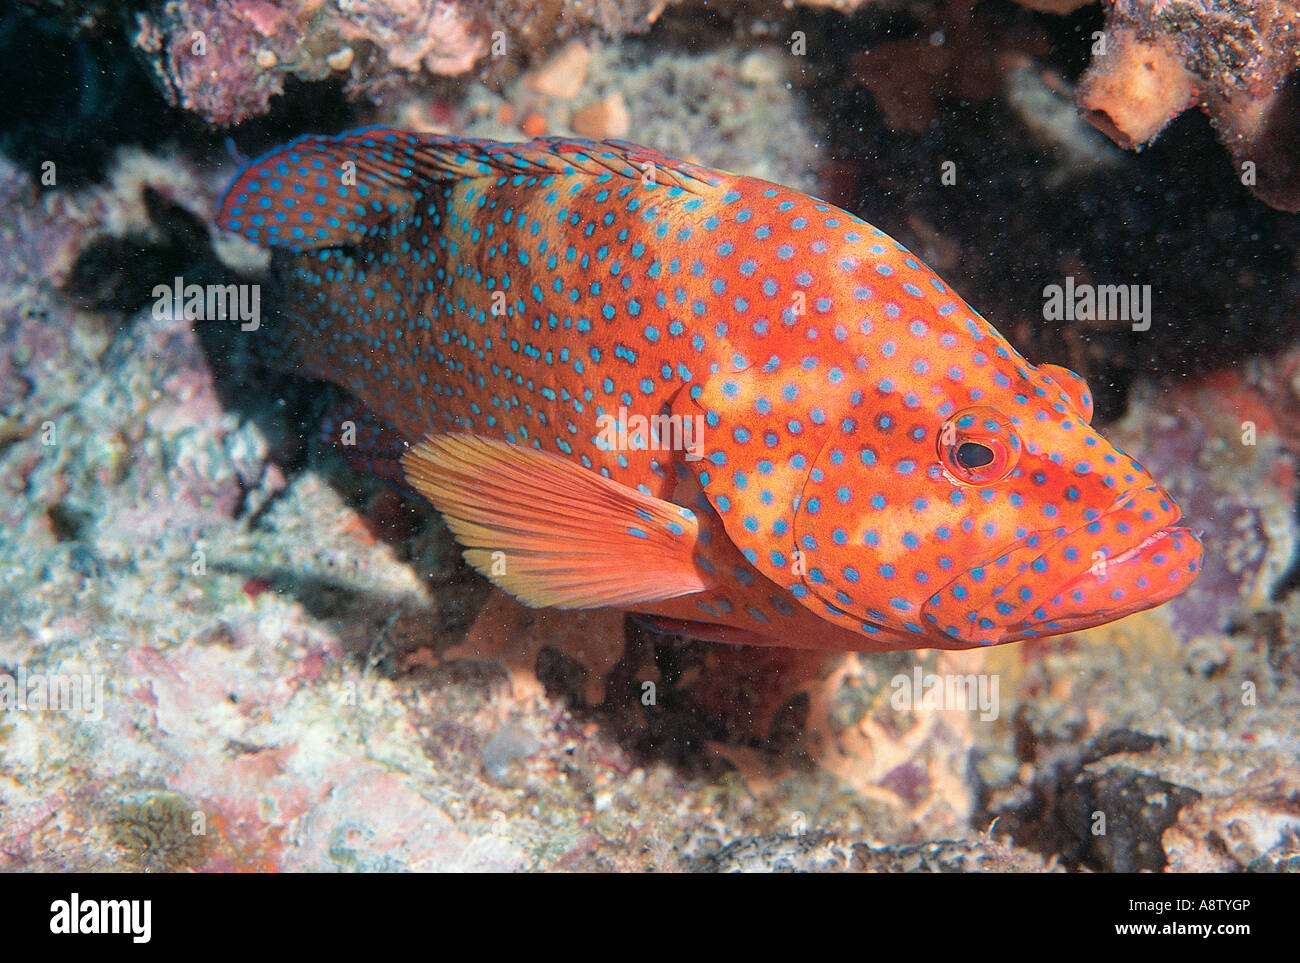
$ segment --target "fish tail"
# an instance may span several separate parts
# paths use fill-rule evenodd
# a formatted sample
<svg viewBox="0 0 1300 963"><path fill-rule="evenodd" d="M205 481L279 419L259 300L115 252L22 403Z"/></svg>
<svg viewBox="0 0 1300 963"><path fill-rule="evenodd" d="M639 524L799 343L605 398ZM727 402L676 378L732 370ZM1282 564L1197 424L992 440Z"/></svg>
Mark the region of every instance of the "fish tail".
<svg viewBox="0 0 1300 963"><path fill-rule="evenodd" d="M516 143L450 137L374 126L334 136L308 135L246 164L235 176L218 205L218 226L273 249L279 293L277 308L283 322L284 348L267 348L273 362L291 366L306 376L346 382L360 378L360 373L339 370L357 362L355 348L344 361L339 340L364 337L382 286L391 282L394 243L400 239L407 279L423 276L422 285L436 284L439 239L443 224L455 218L453 187L475 179L496 186L506 180L522 187L553 177L590 176L654 182L696 192L721 182L721 174L631 143L552 138ZM422 297L425 291L406 290L405 297Z"/></svg>
<svg viewBox="0 0 1300 963"><path fill-rule="evenodd" d="M722 182L720 173L627 142L553 138L513 143L425 134L384 127L369 127L336 136L307 135L244 166L233 179L219 204L218 225L260 244L301 252L346 244L362 244L419 222L435 233L439 224L437 187L456 181L504 177L519 178L520 185L535 177L584 173L640 180L648 178L688 190Z"/></svg>

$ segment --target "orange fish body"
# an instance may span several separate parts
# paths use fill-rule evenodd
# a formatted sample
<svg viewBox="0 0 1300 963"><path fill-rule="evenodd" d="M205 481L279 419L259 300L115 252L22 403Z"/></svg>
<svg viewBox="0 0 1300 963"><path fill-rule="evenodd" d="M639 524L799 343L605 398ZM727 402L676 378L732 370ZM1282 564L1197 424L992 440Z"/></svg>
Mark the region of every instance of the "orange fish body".
<svg viewBox="0 0 1300 963"><path fill-rule="evenodd" d="M621 607L649 616L662 628L719 640L845 650L961 648L1046 636L1098 625L1165 602L1192 583L1200 564L1200 535L1178 525L1180 510L1144 470L1091 429L1091 398L1082 379L1062 367L1031 365L920 261L871 224L821 201L775 184L681 162L631 144L555 139L508 145L375 128L335 137L306 137L246 166L225 194L218 223L287 253L284 308L295 361L305 373L344 386L402 441L404 479L437 507L479 571L531 606Z"/></svg>

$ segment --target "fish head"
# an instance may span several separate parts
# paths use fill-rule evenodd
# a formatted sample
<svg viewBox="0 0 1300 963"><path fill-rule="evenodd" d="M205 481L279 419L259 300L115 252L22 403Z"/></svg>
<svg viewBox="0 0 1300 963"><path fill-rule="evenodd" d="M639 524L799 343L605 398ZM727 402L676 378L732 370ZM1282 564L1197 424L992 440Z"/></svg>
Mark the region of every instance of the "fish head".
<svg viewBox="0 0 1300 963"><path fill-rule="evenodd" d="M862 377L828 432L796 499L792 528L801 563L804 604L865 633L905 633L922 646L957 648L996 644L1090 628L1160 604L1181 592L1196 578L1201 558L1200 534L1178 524L1182 514L1172 498L1141 465L1108 442L1091 426L1092 398L1082 378L1063 367L1030 365L991 326L974 316L966 333L978 333L976 347L963 356L917 345L905 353L900 343L885 364L859 365Z"/></svg>

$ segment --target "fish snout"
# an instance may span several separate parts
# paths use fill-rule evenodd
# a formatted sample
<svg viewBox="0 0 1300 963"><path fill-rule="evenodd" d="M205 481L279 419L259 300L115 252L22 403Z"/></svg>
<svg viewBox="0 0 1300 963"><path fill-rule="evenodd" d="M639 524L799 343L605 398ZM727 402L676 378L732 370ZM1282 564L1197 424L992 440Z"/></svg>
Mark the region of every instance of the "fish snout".
<svg viewBox="0 0 1300 963"><path fill-rule="evenodd" d="M1108 509L1042 549L1016 548L960 577L931 599L925 608L927 620L964 645L989 645L1080 630L1100 625L1164 603L1185 590L1198 575L1202 556L1201 532L1179 525L1181 510L1163 488L1155 484L1121 494Z"/></svg>

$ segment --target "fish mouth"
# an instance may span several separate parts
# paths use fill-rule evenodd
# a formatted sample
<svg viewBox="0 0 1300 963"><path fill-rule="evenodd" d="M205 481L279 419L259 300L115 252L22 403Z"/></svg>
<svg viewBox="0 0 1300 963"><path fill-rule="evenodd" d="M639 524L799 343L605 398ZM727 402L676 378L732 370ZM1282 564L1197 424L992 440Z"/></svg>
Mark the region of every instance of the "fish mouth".
<svg viewBox="0 0 1300 963"><path fill-rule="evenodd" d="M1168 526L1157 530L1117 556L1085 569L1058 592L1049 602L1058 610L1037 634L1052 634L1092 627L1162 604L1185 590L1195 579L1199 571L1202 554L1202 533L1187 526Z"/></svg>
<svg viewBox="0 0 1300 963"><path fill-rule="evenodd" d="M1027 538L985 564L961 575L929 600L922 613L926 619L963 645L987 645L1060 634L1097 626L1164 603L1185 590L1198 575L1202 556L1201 533L1180 524L1181 512L1165 490L1155 485L1121 495L1105 513L1043 546L1031 547Z"/></svg>
<svg viewBox="0 0 1300 963"><path fill-rule="evenodd" d="M1052 636L1107 623L1164 604L1190 586L1201 570L1201 533L1185 525L1171 525L1146 535L1139 543L1111 559L1105 559L1080 573L1048 600L1048 618L1027 620L1013 634L1013 639Z"/></svg>

